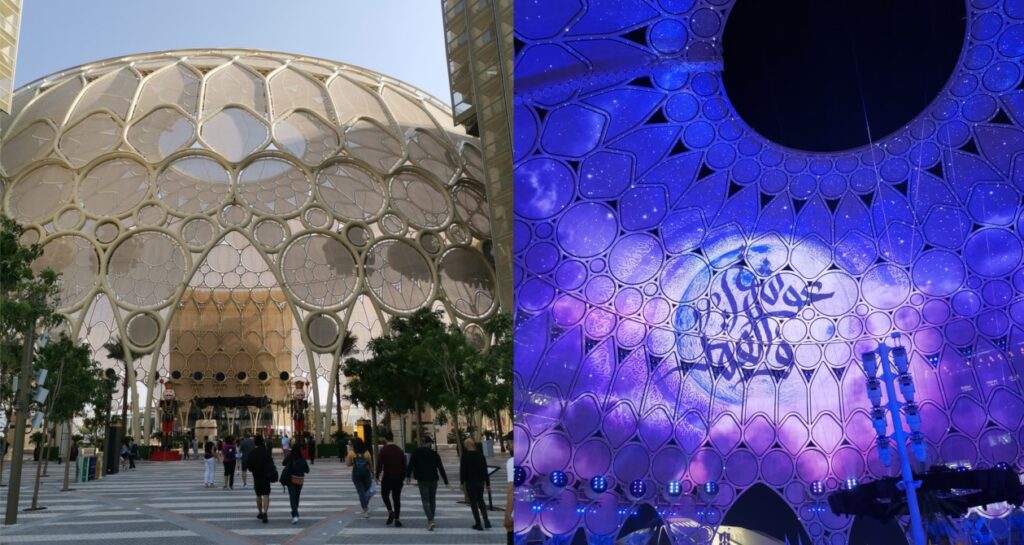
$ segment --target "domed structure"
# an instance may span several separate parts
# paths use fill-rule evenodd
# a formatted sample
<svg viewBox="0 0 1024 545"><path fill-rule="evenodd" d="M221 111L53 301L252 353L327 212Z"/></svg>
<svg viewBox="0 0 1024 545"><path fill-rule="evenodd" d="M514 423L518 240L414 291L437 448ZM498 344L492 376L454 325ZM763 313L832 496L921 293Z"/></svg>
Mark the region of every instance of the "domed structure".
<svg viewBox="0 0 1024 545"><path fill-rule="evenodd" d="M853 542L856 523L823 507L824 497L845 485L900 474L898 458L887 468L888 431L879 439L861 355L898 333L915 389L921 422L907 418L925 462L913 461L916 472L938 464L991 467L1001 463L1024 465L1024 399L1019 380L1024 364L1024 80L1024 2L967 2L962 51L944 88L912 121L862 147L825 153L796 150L757 134L730 99L723 71L733 70L722 51L731 12L753 3L734 0L634 2L592 0L585 2L522 3L516 7L515 215L516 319L515 390L517 485L515 531L592 542L641 541L639 520L656 521L680 543L712 543L715 527L752 519L790 528L788 540L834 545ZM1005 504L972 510L972 516L988 520L1020 514ZM1008 540L1005 519L984 528L997 540Z"/></svg>
<svg viewBox="0 0 1024 545"><path fill-rule="evenodd" d="M311 382L314 429L327 430L330 415L321 415L319 405L334 397L333 382L346 329L362 343L381 333L387 318L425 308L440 309L481 345L487 342L479 323L497 311L492 260L484 254L490 235L478 141L452 125L448 107L409 85L362 68L287 54L240 50L188 50L118 58L74 68L36 81L17 91L12 115L2 120L3 212L26 226L25 242L42 242L45 255L34 265L62 272L61 305L73 331L97 349L116 335L137 359L128 376L135 392L144 385L145 399L133 399L133 409L153 407L156 382L173 380L183 412L212 398L285 400L292 379ZM147 410L142 411L147 436L151 429Z"/></svg>

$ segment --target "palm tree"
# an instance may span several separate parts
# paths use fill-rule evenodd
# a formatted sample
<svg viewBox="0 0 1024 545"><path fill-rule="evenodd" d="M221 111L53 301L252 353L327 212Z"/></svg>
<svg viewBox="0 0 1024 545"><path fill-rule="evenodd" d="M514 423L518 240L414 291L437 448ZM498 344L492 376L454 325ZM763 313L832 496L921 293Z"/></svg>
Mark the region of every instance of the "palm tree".
<svg viewBox="0 0 1024 545"><path fill-rule="evenodd" d="M122 402L121 423L127 433L128 370L128 366L137 358L137 355L125 351L124 346L119 337L115 336L102 346L106 349L108 358L121 362L125 366L124 373Z"/></svg>
<svg viewBox="0 0 1024 545"><path fill-rule="evenodd" d="M342 430L342 414L341 407L342 397L340 389L340 378L343 366L339 363L336 370L335 383L337 421L337 429ZM339 358L339 362L349 355L356 351L357 337L353 335L351 331L347 330L344 337L341 348L341 353Z"/></svg>

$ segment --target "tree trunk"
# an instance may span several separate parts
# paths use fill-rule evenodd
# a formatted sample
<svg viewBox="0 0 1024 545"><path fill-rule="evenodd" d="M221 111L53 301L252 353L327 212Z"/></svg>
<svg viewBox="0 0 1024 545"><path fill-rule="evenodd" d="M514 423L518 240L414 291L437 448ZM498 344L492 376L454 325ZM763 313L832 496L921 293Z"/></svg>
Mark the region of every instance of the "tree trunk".
<svg viewBox="0 0 1024 545"><path fill-rule="evenodd" d="M504 438L504 432L502 423L501 418L500 411L495 411L495 421L499 440L500 450L503 454L506 450Z"/></svg>
<svg viewBox="0 0 1024 545"><path fill-rule="evenodd" d="M459 414L457 408L451 411L452 413L452 421L453 423L455 444L457 452L457 456L461 458L462 454L462 445L460 429L459 422Z"/></svg>
<svg viewBox="0 0 1024 545"><path fill-rule="evenodd" d="M377 419L377 412L376 407L371 407L371 422L369 438L368 451L370 452L371 462L375 462L376 452L375 447L376 427L378 426Z"/></svg>
<svg viewBox="0 0 1024 545"><path fill-rule="evenodd" d="M70 458L72 446L71 443L71 423L70 421L66 423L67 429L64 442L65 446L64 469L63 484L61 491L63 492L70 491L69 484L69 477L71 461Z"/></svg>
<svg viewBox="0 0 1024 545"><path fill-rule="evenodd" d="M121 424L124 431L124 437L128 437L127 411L128 407L128 397L129 393L128 388L128 371L127 367L128 363L125 363L125 375L123 383L122 408L121 415Z"/></svg>
<svg viewBox="0 0 1024 545"><path fill-rule="evenodd" d="M48 476L47 469L48 471L48 465L49 457L45 455L46 451L44 447L43 454L44 452L44 460L42 461L43 465L43 476L46 477ZM46 433L46 441L49 442L49 433L46 432L44 427L44 433ZM56 432L56 427L54 424L53 431L55 435Z"/></svg>
<svg viewBox="0 0 1024 545"><path fill-rule="evenodd" d="M336 424L336 430L342 430L342 396L340 390L340 379L341 369L339 365L336 371L335 382L335 395L337 419Z"/></svg>
<svg viewBox="0 0 1024 545"><path fill-rule="evenodd" d="M422 413L421 413L419 400L416 400L415 404L416 418L416 434L418 445L423 445L423 432Z"/></svg>
<svg viewBox="0 0 1024 545"><path fill-rule="evenodd" d="M46 452L48 443L49 435L44 432L40 447L40 456L43 458L37 464L37 469L31 506L32 511L38 509L38 501L39 491L42 474L42 470L45 465L45 461L48 457ZM49 423L43 426L44 430Z"/></svg>

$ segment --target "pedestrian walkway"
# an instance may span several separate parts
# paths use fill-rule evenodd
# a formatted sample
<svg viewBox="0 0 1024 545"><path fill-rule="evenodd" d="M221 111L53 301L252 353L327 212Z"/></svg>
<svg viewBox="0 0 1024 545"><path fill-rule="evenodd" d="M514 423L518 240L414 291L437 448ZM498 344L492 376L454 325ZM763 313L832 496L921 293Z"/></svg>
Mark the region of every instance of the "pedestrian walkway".
<svg viewBox="0 0 1024 545"><path fill-rule="evenodd" d="M287 492L278 484L273 485L268 525L256 519L255 496L251 487L241 488L240 473L236 473L235 489L211 488L202 487L202 461L139 463L137 469L87 483L72 483L73 492L60 493L64 466L51 462L40 489L40 503L46 510L19 513L18 525L0 527L0 544L73 542L77 545L121 544L130 541L165 545L190 544L302 545L339 544L485 544L506 542L502 522L507 480L504 469L505 457L497 456L487 462L502 468L492 476L494 507L500 510L490 512L493 529L482 532L471 529L473 517L458 488L458 461L453 450L442 450L442 456L452 484L451 489L439 487L435 531L427 531L415 481L402 490L402 529L385 526L387 514L378 495L372 499L370 519L362 519L355 489L350 478L351 470L336 459L318 459L311 469L302 492L299 524L291 525ZM26 463L20 502L22 509L30 506L36 464ZM7 488L0 488L0 514L5 508ZM6 484L9 465L5 463L4 480ZM273 456L280 466L281 452ZM222 469L218 468L218 479L222 479Z"/></svg>

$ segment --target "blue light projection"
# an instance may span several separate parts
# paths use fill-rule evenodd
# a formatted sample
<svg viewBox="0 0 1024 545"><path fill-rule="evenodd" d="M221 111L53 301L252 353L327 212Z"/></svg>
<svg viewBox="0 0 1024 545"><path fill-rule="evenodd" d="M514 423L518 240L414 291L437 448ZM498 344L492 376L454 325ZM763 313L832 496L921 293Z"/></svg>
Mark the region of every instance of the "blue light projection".
<svg viewBox="0 0 1024 545"><path fill-rule="evenodd" d="M540 532L556 543L582 529L590 542L611 542L642 503L667 516L715 527L741 493L759 482L773 488L792 508L816 543L845 544L852 521L821 509L820 494L892 473L880 463L859 354L897 330L909 350L928 462L984 466L1007 462L1023 466L1024 272L1023 268L1024 90L1021 85L1024 50L1024 0L971 0L964 51L946 87L929 107L903 128L869 146L838 153L807 153L780 147L751 131L733 110L722 87L720 37L733 0L523 0L516 2L515 215L516 354L515 359L517 478L515 532ZM543 482L562 471L570 485L553 491ZM1006 517L1007 507L990 506L981 517ZM717 494L701 493L712 482Z"/></svg>

